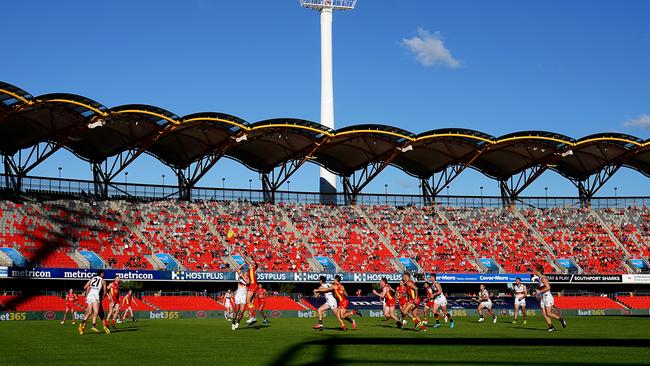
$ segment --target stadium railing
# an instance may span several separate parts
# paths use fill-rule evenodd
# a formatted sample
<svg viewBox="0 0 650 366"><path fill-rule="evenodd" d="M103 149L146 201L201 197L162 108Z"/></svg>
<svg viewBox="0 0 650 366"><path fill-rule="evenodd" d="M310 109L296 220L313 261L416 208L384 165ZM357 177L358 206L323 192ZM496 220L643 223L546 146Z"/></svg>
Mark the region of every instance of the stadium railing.
<svg viewBox="0 0 650 366"><path fill-rule="evenodd" d="M90 180L29 176L22 179L23 191L64 196L85 197L94 197L94 182ZM108 197L116 199L138 199L147 200L180 198L178 187L171 185L128 183L122 182L112 182L108 189ZM216 188L208 187L194 187L191 194L193 200L241 201L261 202L265 201L264 191L252 189ZM421 195L397 194L367 194L363 193L358 195L356 203L360 205L391 205L400 206L413 205L420 206L428 204ZM490 208L502 207L503 202L501 196L460 196L440 195L435 198L435 204L445 206L471 208L485 207ZM579 197L530 197L520 197L516 203L518 207L535 207L539 208L562 207L579 207ZM642 206L650 205L650 197L642 197L595 197L591 199L591 208ZM274 194L276 203L288 202L305 203L321 203L321 194L316 192L278 191ZM0 173L0 190L8 190L6 175ZM336 202L342 205L345 201L343 194L337 194Z"/></svg>

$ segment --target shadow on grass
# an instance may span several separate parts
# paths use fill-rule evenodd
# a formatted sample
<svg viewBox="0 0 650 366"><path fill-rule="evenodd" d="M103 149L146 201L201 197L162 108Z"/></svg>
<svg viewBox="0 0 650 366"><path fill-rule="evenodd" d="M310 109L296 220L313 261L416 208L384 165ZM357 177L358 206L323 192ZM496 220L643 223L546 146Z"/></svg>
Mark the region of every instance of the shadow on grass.
<svg viewBox="0 0 650 366"><path fill-rule="evenodd" d="M303 349L309 347L321 347L321 355L319 360L300 364L305 366L320 365L339 365L354 364L360 362L340 356L337 347L342 346L351 346L355 347L370 346L385 346L389 347L402 346L462 346L466 347L485 346L511 347L526 346L534 346L569 347L615 347L628 348L627 352L634 352L633 348L646 348L650 342L648 339L582 339L578 338L568 339L557 338L553 339L525 338L504 339L500 338L348 338L332 337L327 339L305 342L297 344L288 349L273 361L269 366L279 366L298 362L298 356ZM540 359L532 359L528 361L518 361L498 360L500 365L547 366L551 364L566 366L607 365L611 362L595 362L591 360L580 362L559 362L555 360L551 362ZM369 359L362 361L366 363L401 365L424 365L432 364L434 360L427 356L429 350L423 354L423 360L377 359ZM475 362L477 360L458 361L440 360L436 363L463 365Z"/></svg>

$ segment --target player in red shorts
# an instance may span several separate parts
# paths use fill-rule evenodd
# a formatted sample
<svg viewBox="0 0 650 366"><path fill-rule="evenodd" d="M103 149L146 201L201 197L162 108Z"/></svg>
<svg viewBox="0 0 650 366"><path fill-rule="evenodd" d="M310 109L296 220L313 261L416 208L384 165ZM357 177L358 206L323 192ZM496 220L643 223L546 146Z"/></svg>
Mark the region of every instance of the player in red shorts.
<svg viewBox="0 0 650 366"><path fill-rule="evenodd" d="M395 312L396 301L395 292L392 288L387 282L387 280L385 277L380 280L380 287L382 291L381 294L373 289L373 293L381 298L384 302L384 314L387 319L393 318L396 322L398 327L401 327L402 324L400 320L396 317Z"/></svg>
<svg viewBox="0 0 650 366"><path fill-rule="evenodd" d="M66 319L67 313L70 312L72 320L72 323L74 326L75 322L74 314L76 310L76 304L78 300L78 296L74 293L73 289L70 289L68 293L66 294L65 301L66 306L64 314L63 319L60 323L60 324L64 324Z"/></svg>
<svg viewBox="0 0 650 366"><path fill-rule="evenodd" d="M408 297L409 301L404 309L404 313L409 316L415 324L416 331L418 328L422 331L426 331L426 328L424 324L418 316L417 310L420 304L420 299L418 295L418 289L411 277L409 273L403 273L403 280L407 288L408 292Z"/></svg>
<svg viewBox="0 0 650 366"><path fill-rule="evenodd" d="M129 313L131 318L134 323L136 320L134 317L132 306L136 304L134 296L133 298L132 290L129 290L127 294L123 297L122 303L122 307L125 309L122 314L121 321L124 322L126 318L126 314Z"/></svg>
<svg viewBox="0 0 650 366"><path fill-rule="evenodd" d="M260 313L264 320L263 323L268 325L269 321L264 311L265 306L266 298L268 295L267 291L263 288L262 284L258 284L257 292L255 298L255 304L258 312Z"/></svg>
<svg viewBox="0 0 650 366"><path fill-rule="evenodd" d="M246 305L250 313L250 318L246 321L249 326L256 322L254 300L257 294L258 284L257 282L256 271L258 267L257 263L250 258L244 257L245 260L248 265L248 269L247 271L248 277L248 281L246 299Z"/></svg>
<svg viewBox="0 0 650 366"><path fill-rule="evenodd" d="M108 287L109 309L108 315L104 321L104 327L108 327L109 325L115 327L115 324L119 317L120 304L119 299L119 287L120 279L117 275L114 280ZM112 321L110 320L112 316Z"/></svg>
<svg viewBox="0 0 650 366"><path fill-rule="evenodd" d="M362 316L357 310L347 310L348 306L349 306L348 295L343 285L340 283L341 279L340 275L336 275L333 286L328 288L319 287L319 288L314 290L314 293L320 293L333 292L336 299L337 299L338 305L336 309L335 314L341 325L341 330L347 330L346 326L343 322L343 320L347 321L351 323L354 330L357 326L355 320L350 317L356 315Z"/></svg>
<svg viewBox="0 0 650 366"><path fill-rule="evenodd" d="M405 284L403 280L401 280L399 285L396 290L396 297L398 302L398 306L401 314L401 321L402 325L406 325L405 314L405 309L408 302L408 289Z"/></svg>

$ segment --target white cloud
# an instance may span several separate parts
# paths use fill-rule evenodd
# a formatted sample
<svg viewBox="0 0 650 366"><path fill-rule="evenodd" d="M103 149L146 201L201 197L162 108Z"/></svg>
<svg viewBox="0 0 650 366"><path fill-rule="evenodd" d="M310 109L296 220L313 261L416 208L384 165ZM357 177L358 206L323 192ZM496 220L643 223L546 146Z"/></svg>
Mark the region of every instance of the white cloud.
<svg viewBox="0 0 650 366"><path fill-rule="evenodd" d="M633 119L629 119L625 121L624 120L623 126L629 128L647 129L650 130L650 115L646 114L642 114L637 118Z"/></svg>
<svg viewBox="0 0 650 366"><path fill-rule="evenodd" d="M416 33L418 34L412 38L404 39L399 43L408 49L411 53L415 55L416 60L425 67L429 67L437 65L446 66L452 68L456 68L460 66L460 62L451 55L451 53L444 45L443 39L439 32L431 33L423 28L418 28Z"/></svg>

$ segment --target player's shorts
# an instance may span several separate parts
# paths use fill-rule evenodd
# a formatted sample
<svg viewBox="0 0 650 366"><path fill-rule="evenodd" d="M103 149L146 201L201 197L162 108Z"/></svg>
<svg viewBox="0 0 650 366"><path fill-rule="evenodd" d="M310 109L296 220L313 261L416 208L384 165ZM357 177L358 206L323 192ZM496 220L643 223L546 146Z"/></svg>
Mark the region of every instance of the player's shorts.
<svg viewBox="0 0 650 366"><path fill-rule="evenodd" d="M524 307L526 306L526 301L525 297L520 297L522 298L515 298L514 304L519 306Z"/></svg>
<svg viewBox="0 0 650 366"><path fill-rule="evenodd" d="M76 306L74 302L66 302L66 308L73 309L75 309Z"/></svg>
<svg viewBox="0 0 650 366"><path fill-rule="evenodd" d="M119 305L120 304L119 301L119 297L115 298L117 297L114 297L109 300L112 302L112 305L117 305L115 304Z"/></svg>
<svg viewBox="0 0 650 366"><path fill-rule="evenodd" d="M493 304L492 303L491 301L481 301L480 303L484 308L491 309Z"/></svg>
<svg viewBox="0 0 650 366"><path fill-rule="evenodd" d="M99 294L95 293L89 293L86 297L86 303L88 304L97 303L101 302L99 300Z"/></svg>
<svg viewBox="0 0 650 366"><path fill-rule="evenodd" d="M338 304L338 308L344 310L348 308L349 302L347 299L343 299L345 300L341 300Z"/></svg>
<svg viewBox="0 0 650 366"><path fill-rule="evenodd" d="M233 306L231 306L231 302L230 299L229 299L225 301L225 308L229 309Z"/></svg>
<svg viewBox="0 0 650 366"><path fill-rule="evenodd" d="M409 303L414 304L416 308L419 307L421 301L419 297L416 297L416 298L409 301Z"/></svg>
<svg viewBox="0 0 650 366"><path fill-rule="evenodd" d="M447 306L447 300L445 296L443 295L438 295L434 300L434 304L438 304L440 306Z"/></svg>
<svg viewBox="0 0 650 366"><path fill-rule="evenodd" d="M427 300L425 304L427 307L432 308L434 307L434 301L432 300Z"/></svg>
<svg viewBox="0 0 650 366"><path fill-rule="evenodd" d="M385 307L395 307L396 303L395 304L395 299L386 299L385 302Z"/></svg>
<svg viewBox="0 0 650 366"><path fill-rule="evenodd" d="M243 288L239 289L238 287L238 289L235 293L235 304L237 305L246 304L246 290Z"/></svg>
<svg viewBox="0 0 650 366"><path fill-rule="evenodd" d="M553 307L554 305L554 299L551 293L550 292L546 292L542 294L542 297L540 302L542 306L549 307Z"/></svg>
<svg viewBox="0 0 650 366"><path fill-rule="evenodd" d="M408 303L408 299L404 297L402 297L399 299L399 303L400 307L404 307Z"/></svg>
<svg viewBox="0 0 650 366"><path fill-rule="evenodd" d="M247 291L252 292L256 292L258 288L258 285L256 284L250 284L249 286L248 284Z"/></svg>
<svg viewBox="0 0 650 366"><path fill-rule="evenodd" d="M338 306L336 299L332 299L334 298L330 299L326 299L326 304L332 309L336 309Z"/></svg>
<svg viewBox="0 0 650 366"><path fill-rule="evenodd" d="M266 304L265 300L256 300L255 302L255 306L259 309L261 309L265 307L265 302Z"/></svg>

